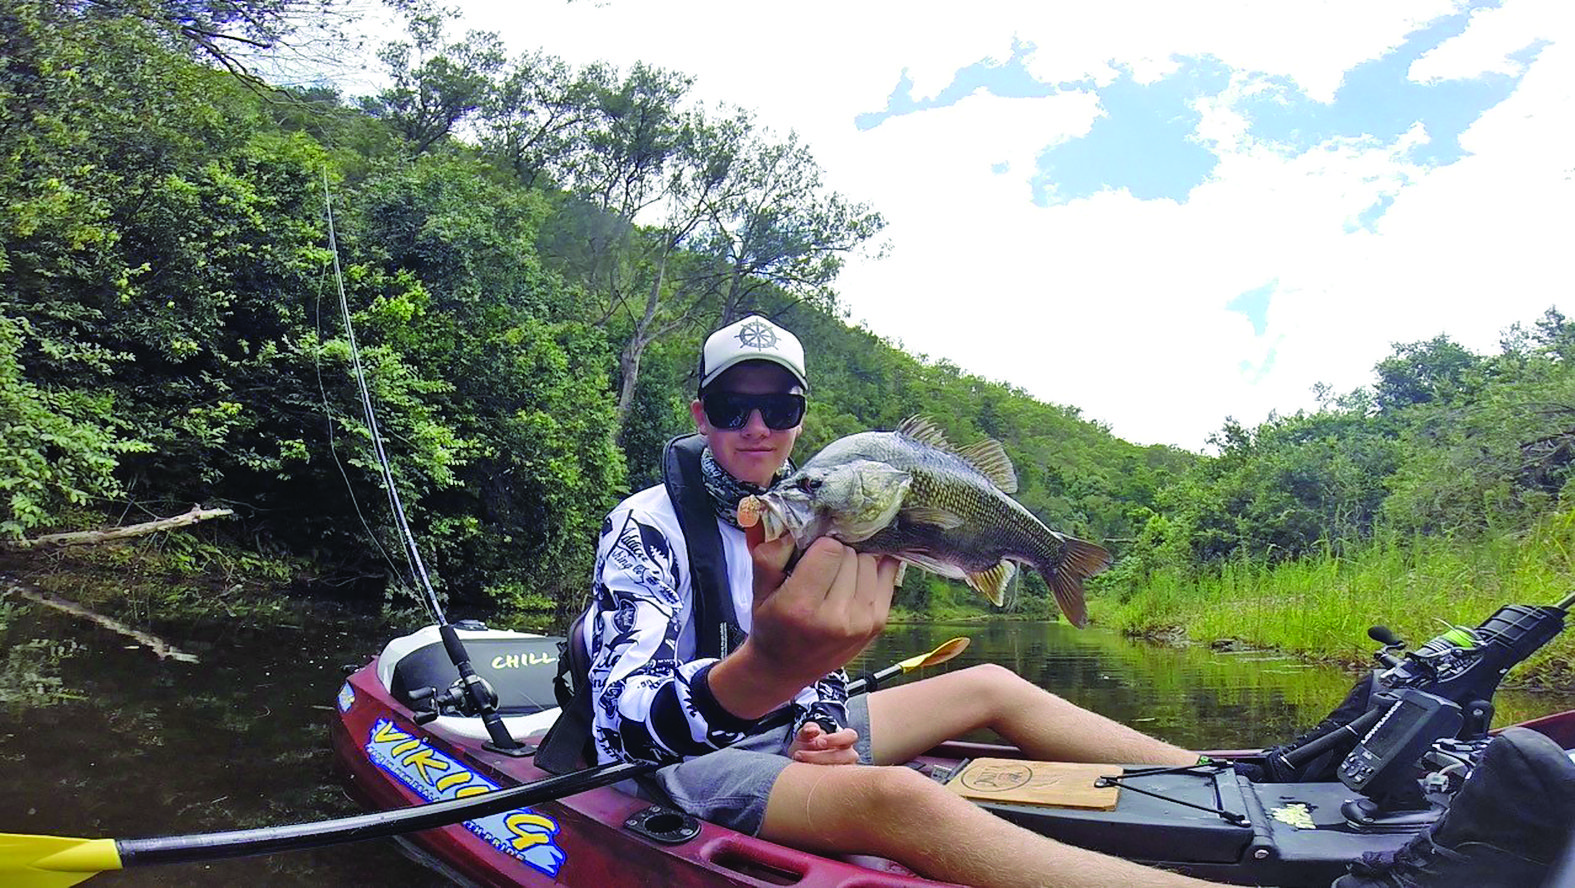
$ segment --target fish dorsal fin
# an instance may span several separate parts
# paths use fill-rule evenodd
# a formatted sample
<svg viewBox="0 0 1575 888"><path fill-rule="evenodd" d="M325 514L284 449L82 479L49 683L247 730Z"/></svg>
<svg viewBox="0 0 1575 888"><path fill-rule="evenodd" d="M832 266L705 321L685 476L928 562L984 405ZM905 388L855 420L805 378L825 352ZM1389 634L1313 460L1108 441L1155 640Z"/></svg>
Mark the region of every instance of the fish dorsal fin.
<svg viewBox="0 0 1575 888"><path fill-rule="evenodd" d="M928 506L903 507L899 513L900 519L905 522L933 526L945 530L951 530L961 526L965 523L963 517L943 508Z"/></svg>
<svg viewBox="0 0 1575 888"><path fill-rule="evenodd" d="M918 414L909 417L899 424L895 432L917 442L925 444L949 452L953 449L945 437L944 432L929 418Z"/></svg>
<svg viewBox="0 0 1575 888"><path fill-rule="evenodd" d="M904 420L895 432L914 441L954 454L975 468L1003 492L1010 494L1017 492L1017 480L1014 467L1001 444L993 439L987 438L963 448L955 448L949 443L940 427L924 415L914 415Z"/></svg>
<svg viewBox="0 0 1575 888"><path fill-rule="evenodd" d="M990 438L986 438L957 451L957 455L978 470L1004 493L1013 494L1017 492L1018 485L1014 467L1000 442Z"/></svg>
<svg viewBox="0 0 1575 888"><path fill-rule="evenodd" d="M1003 560L988 570L979 573L966 575L965 581L969 586L987 598L997 607L1002 606L1005 600L1006 591L1016 572L1016 566L1009 561Z"/></svg>

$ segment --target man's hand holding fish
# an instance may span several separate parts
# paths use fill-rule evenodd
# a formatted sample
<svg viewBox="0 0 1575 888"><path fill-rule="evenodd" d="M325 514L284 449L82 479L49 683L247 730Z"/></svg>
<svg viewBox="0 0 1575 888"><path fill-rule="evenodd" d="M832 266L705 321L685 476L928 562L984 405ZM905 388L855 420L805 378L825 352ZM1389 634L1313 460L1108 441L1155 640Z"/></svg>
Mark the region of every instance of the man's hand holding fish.
<svg viewBox="0 0 1575 888"><path fill-rule="evenodd" d="M711 687L722 705L739 716L755 718L775 708L826 674L840 670L883 631L891 603L898 561L891 557L862 554L829 538L815 541L789 575L785 569L795 549L791 538L766 542L760 528L748 528L754 569L754 602L751 633L740 649L711 670Z"/></svg>

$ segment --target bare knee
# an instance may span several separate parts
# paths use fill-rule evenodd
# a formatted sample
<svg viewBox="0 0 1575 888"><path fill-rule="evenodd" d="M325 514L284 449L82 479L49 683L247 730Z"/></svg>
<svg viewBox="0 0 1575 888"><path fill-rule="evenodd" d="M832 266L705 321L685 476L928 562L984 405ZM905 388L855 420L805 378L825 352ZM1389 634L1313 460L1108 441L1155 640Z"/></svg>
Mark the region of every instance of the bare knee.
<svg viewBox="0 0 1575 888"><path fill-rule="evenodd" d="M867 853L890 856L903 850L903 837L912 835L915 824L929 823L942 814L942 806L963 801L932 780L911 769L899 766L829 766L793 764L781 774L769 797L761 836L785 844L820 852Z"/></svg>
<svg viewBox="0 0 1575 888"><path fill-rule="evenodd" d="M1014 672L996 663L983 663L963 669L957 674L967 676L969 680L985 687L993 687L1023 685L1032 686Z"/></svg>
<svg viewBox="0 0 1575 888"><path fill-rule="evenodd" d="M972 666L955 674L968 684L968 698L984 704L993 717L998 717L999 713L1022 705L1026 696L1049 693L1038 688L1009 669L993 663Z"/></svg>
<svg viewBox="0 0 1575 888"><path fill-rule="evenodd" d="M922 833L927 826L946 821L946 808L969 804L934 780L910 768L899 766L866 768L863 816L855 828L872 852L891 856L900 854L914 835Z"/></svg>

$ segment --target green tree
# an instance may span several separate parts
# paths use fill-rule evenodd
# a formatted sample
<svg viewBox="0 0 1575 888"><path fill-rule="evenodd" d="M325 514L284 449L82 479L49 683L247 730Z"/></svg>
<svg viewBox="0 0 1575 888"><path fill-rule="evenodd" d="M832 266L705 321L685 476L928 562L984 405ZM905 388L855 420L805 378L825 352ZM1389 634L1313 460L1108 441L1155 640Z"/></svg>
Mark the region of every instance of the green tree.
<svg viewBox="0 0 1575 888"><path fill-rule="evenodd" d="M1393 355L1379 362L1376 368L1378 379L1374 397L1381 410L1396 410L1412 405L1442 400L1448 401L1464 393L1471 384L1471 375L1482 368L1482 360L1443 334L1431 340L1407 344L1395 344Z"/></svg>
<svg viewBox="0 0 1575 888"><path fill-rule="evenodd" d="M512 171L527 188L544 186L565 176L565 172L601 114L601 98L613 90L617 73L605 64L594 64L575 72L561 59L539 52L521 55L502 72L478 116L482 150L501 165Z"/></svg>
<svg viewBox="0 0 1575 888"><path fill-rule="evenodd" d="M83 506L122 494L122 487L113 474L119 454L142 448L140 443L117 436L112 397L105 395L94 397L80 392L49 392L27 381L17 360L23 322L0 315L0 537L18 539L34 528L50 523L69 506Z"/></svg>
<svg viewBox="0 0 1575 888"><path fill-rule="evenodd" d="M353 4L339 0L79 0L47 0L50 16L75 16L130 20L140 23L169 43L243 78L249 83L260 83L247 64L269 52L276 56L285 51L306 51L309 43L341 44L349 39L348 29L358 18ZM327 50L313 59L324 60L331 55Z"/></svg>
<svg viewBox="0 0 1575 888"><path fill-rule="evenodd" d="M725 187L707 195L703 228L692 247L712 261L699 270L705 286L721 294L721 324L731 323L753 306L764 288L772 288L775 302L784 294L828 308L836 303L832 286L845 258L884 228L884 219L866 205L854 203L823 186L819 166L795 132L780 141L745 117L739 124L746 135Z"/></svg>
<svg viewBox="0 0 1575 888"><path fill-rule="evenodd" d="M564 165L565 180L581 202L566 205L561 227L579 247L559 254L587 292L599 298L598 321L622 342L619 354L619 428L626 426L638 388L642 360L653 344L693 328L728 320L745 309L809 299L826 309L833 304L832 284L844 256L877 233L884 223L877 214L822 187L818 165L794 134L780 142L740 108L724 108L714 115L682 106L690 84L687 78L637 64L615 89L600 88L598 116L581 150Z"/></svg>
<svg viewBox="0 0 1575 888"><path fill-rule="evenodd" d="M365 110L388 121L406 141L413 156L428 152L449 136L459 124L491 100L494 85L492 78L506 63L501 40L494 32L472 31L462 40L448 43L444 36L444 14L418 10L409 17L410 41L389 42L377 54L388 70L392 85L362 103Z"/></svg>

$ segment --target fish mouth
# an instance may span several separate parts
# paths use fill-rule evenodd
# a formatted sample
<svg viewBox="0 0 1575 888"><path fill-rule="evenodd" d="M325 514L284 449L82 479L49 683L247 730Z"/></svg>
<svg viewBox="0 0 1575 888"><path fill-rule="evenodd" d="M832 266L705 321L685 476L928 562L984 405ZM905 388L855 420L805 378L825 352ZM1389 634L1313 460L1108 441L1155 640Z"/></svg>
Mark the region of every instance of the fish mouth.
<svg viewBox="0 0 1575 888"><path fill-rule="evenodd" d="M743 497L738 507L737 515L739 526L746 528L761 523L766 541L773 541L786 534L791 535L798 546L804 548L824 531L815 527L823 522L817 521L813 507L808 500L788 499L773 493Z"/></svg>

